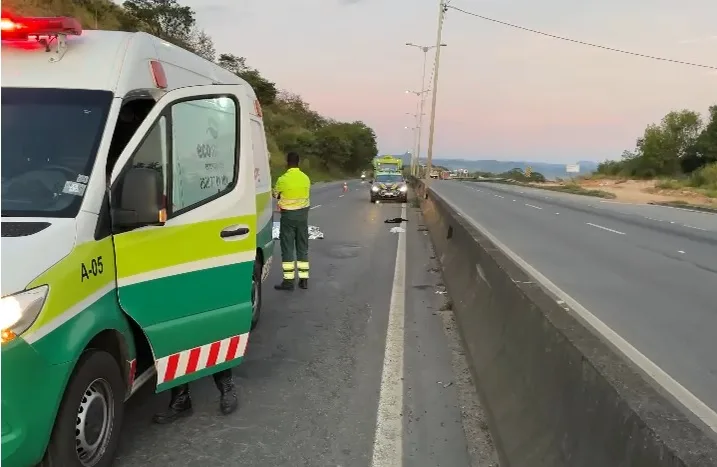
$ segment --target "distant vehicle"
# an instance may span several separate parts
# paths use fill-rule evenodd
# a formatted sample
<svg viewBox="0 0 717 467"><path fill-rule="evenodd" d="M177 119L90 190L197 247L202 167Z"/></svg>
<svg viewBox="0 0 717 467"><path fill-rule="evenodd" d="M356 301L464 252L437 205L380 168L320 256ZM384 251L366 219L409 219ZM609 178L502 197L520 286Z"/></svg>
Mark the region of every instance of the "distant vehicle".
<svg viewBox="0 0 717 467"><path fill-rule="evenodd" d="M373 165L374 173L384 172L399 173L402 171L403 164L403 160L400 158L387 155L386 155L375 158L373 161Z"/></svg>
<svg viewBox="0 0 717 467"><path fill-rule="evenodd" d="M373 204L377 200L399 200L402 202L407 202L407 191L408 189L406 181L401 173L385 172L378 172L370 189L370 200Z"/></svg>

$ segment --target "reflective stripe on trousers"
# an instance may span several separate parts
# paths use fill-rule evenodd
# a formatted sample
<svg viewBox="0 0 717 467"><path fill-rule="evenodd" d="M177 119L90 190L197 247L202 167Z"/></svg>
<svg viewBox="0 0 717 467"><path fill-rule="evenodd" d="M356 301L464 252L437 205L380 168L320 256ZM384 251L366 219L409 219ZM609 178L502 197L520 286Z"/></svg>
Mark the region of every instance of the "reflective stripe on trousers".
<svg viewBox="0 0 717 467"><path fill-rule="evenodd" d="M300 279L308 279L309 277L309 262L307 261L297 261L298 277Z"/></svg>
<svg viewBox="0 0 717 467"><path fill-rule="evenodd" d="M295 278L295 265L293 261L291 262L282 262L283 279L286 280L294 280Z"/></svg>
<svg viewBox="0 0 717 467"><path fill-rule="evenodd" d="M295 269L295 262L282 262L283 280L294 280L296 276L296 269L298 269L298 279L309 279L309 261L297 261Z"/></svg>

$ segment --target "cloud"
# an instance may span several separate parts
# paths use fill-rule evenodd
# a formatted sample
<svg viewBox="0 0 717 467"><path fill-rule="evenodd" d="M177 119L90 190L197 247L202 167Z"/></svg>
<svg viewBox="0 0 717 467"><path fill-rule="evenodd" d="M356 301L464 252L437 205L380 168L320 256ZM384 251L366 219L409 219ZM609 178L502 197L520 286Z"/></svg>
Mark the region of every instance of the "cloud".
<svg viewBox="0 0 717 467"><path fill-rule="evenodd" d="M340 3L344 5L350 5L359 3L363 0L340 0Z"/></svg>

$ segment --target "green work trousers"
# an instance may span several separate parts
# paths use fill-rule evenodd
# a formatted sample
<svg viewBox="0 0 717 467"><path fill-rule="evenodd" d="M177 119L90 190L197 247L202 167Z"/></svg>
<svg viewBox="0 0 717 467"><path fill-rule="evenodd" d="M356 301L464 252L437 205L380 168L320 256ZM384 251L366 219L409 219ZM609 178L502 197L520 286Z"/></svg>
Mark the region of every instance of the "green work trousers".
<svg viewBox="0 0 717 467"><path fill-rule="evenodd" d="M285 210L281 211L280 227L280 243L282 258L282 263L283 279L293 281L296 276L298 268L298 279L309 279L308 245L308 219L309 207L296 210Z"/></svg>

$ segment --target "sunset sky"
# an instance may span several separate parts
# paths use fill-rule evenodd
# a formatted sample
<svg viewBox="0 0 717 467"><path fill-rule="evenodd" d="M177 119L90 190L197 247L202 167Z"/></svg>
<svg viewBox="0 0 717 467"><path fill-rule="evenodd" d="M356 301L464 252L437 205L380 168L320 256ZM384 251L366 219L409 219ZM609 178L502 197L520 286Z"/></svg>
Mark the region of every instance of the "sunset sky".
<svg viewBox="0 0 717 467"><path fill-rule="evenodd" d="M687 108L706 113L708 106L717 103L717 72L709 70L643 59L568 43L501 26L450 10L445 24L440 73L434 157L568 162L618 157L624 149L631 148L648 123L656 122L670 110ZM198 23L213 37L218 52L239 54L279 86L301 95L317 112L340 119L365 121L377 131L381 153L400 153L412 147L411 132L403 127L412 126L417 100L404 90L419 90L423 52L404 46L407 41L429 46L435 42L438 0L179 0L196 10ZM452 5L472 12L554 34L647 54L717 66L717 0L453 0ZM432 51L429 55L429 76L433 57Z"/></svg>

